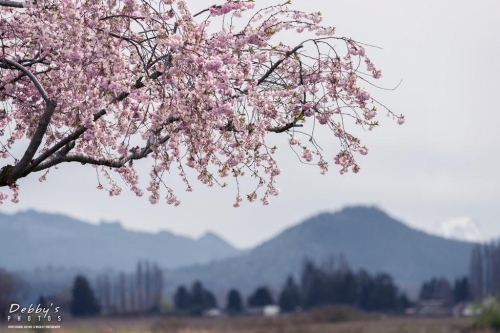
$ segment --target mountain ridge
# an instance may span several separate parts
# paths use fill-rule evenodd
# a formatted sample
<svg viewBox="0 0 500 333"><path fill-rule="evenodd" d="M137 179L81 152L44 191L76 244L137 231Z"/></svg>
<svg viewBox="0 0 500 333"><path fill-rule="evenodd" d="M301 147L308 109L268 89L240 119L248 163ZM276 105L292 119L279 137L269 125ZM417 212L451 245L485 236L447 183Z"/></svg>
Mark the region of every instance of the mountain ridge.
<svg viewBox="0 0 500 333"><path fill-rule="evenodd" d="M374 273L386 272L392 275L398 284L408 288L417 288L421 282L434 276L443 276L451 279L466 274L468 268L470 252L475 243L445 239L411 227L391 217L376 207L352 206L333 213L325 212L311 217L296 225L285 230L275 237L250 250L247 254L206 265L198 265L169 272L169 279L173 284L198 279L215 289L222 289L226 286L236 287L248 291L263 283L279 289L288 274L299 276L301 265L306 257L319 262L327 260L329 256L343 254L354 270L363 268Z"/></svg>
<svg viewBox="0 0 500 333"><path fill-rule="evenodd" d="M78 267L97 270L108 268L124 270L133 270L138 260L151 260L166 268L175 268L192 265L198 263L206 263L240 254L240 251L218 236L194 239L167 231L152 233L128 230L118 221L106 222L102 221L97 225L63 215L38 212L34 210L29 210L10 215L0 213L0 254L0 266L13 270L21 270L30 268L50 266Z"/></svg>
<svg viewBox="0 0 500 333"><path fill-rule="evenodd" d="M434 276L442 276L450 279L467 274L470 252L475 243L446 239L412 227L392 217L377 207L369 206L350 206L335 212L322 212L284 230L276 236L251 249L237 250L215 233L207 232L197 239L176 235L168 231L162 231L155 234L125 229L119 221L103 222L97 225L88 223L59 214L38 213L32 210L11 215L0 214L0 266L14 270L22 270L49 265L53 267L74 267L75 262L82 268L98 271L106 267L118 270L133 271L138 260L151 260L166 269L167 290L199 279L210 288L217 290L235 287L247 292L264 283L278 289L289 274L299 277L301 266L306 257L320 263L343 254L354 270L365 268L372 273L389 272L400 286L412 288L418 287L421 282ZM18 244L24 244L24 252L19 254ZM7 222L13 218L17 223Z"/></svg>

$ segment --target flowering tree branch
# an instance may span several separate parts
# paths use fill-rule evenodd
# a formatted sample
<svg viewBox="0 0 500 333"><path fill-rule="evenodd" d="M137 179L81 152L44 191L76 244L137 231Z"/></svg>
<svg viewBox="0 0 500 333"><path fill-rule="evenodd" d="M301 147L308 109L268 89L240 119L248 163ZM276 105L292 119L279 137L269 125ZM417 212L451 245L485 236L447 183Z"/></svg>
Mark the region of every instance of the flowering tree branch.
<svg viewBox="0 0 500 333"><path fill-rule="evenodd" d="M38 125L22 158L10 171L8 175L4 175L5 184L13 183L17 180L24 170L29 164L39 147L45 134L50 121L56 107L56 103L50 99L48 95L38 80L30 71L20 64L14 61L0 57L0 67L7 68L12 67L20 71L32 81L45 103L45 110L38 121Z"/></svg>
<svg viewBox="0 0 500 333"><path fill-rule="evenodd" d="M13 201L17 203L19 192L18 180L62 163L75 162L91 165L107 178L109 195L118 195L122 190L107 171L115 169L129 188L139 196L143 195L134 161L148 159L154 161L147 189L151 203L159 202L161 191L166 191L166 203L178 205L179 201L163 177L176 167L189 192L194 187L190 179L194 173L199 182L211 187L230 175L238 179L248 174L256 181L255 190L246 196L252 202L258 197L267 205L269 195L277 195L276 180L281 171L272 148L267 145L268 133L280 133L288 139L286 143L299 153L303 162L316 164L324 174L330 166L313 137L318 130L329 132L339 140L339 153L332 157L342 173L360 171L354 154L364 155L369 151L350 131L348 123L370 129L375 128L378 104L358 81L381 78L381 73L367 57L363 46L348 38L335 37L334 28L322 26L320 13L305 13L291 9L288 3L255 10L253 2L228 0L224 4L211 6L194 14L188 10L186 0L126 0L113 5L85 0L39 0L25 3L0 0L0 157L6 161L0 172L0 186L7 186L14 192ZM273 42L275 37L287 29L308 35L292 47ZM210 21L234 22L242 17L242 11L254 10L253 15L239 28L231 24L213 32ZM30 140L20 160L13 157L13 148L24 145L23 138ZM405 119L386 110L400 124ZM0 191L0 203L9 195ZM243 199L238 191L235 206ZM343 47L333 46L340 41ZM46 172L39 180L46 180ZM106 188L99 182L98 189Z"/></svg>

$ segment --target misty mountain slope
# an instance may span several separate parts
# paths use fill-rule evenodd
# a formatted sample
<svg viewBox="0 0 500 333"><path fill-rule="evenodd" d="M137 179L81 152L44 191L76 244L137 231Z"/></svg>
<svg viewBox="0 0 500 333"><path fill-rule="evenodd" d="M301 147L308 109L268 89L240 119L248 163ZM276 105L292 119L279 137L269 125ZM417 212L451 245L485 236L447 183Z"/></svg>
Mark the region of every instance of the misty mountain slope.
<svg viewBox="0 0 500 333"><path fill-rule="evenodd" d="M126 230L118 222L93 225L63 215L39 213L34 211L28 211L10 215L0 214L0 267L4 267L10 270L31 269L50 265L54 267L79 267L98 270L105 268L113 268L123 270L133 270L138 260L149 260L157 263L164 268L174 268L201 263L208 263L212 261L239 255L239 251L217 236L209 233L197 240L177 235L164 231L154 234Z"/></svg>
<svg viewBox="0 0 500 333"><path fill-rule="evenodd" d="M311 258L320 263L332 255L344 254L353 269L365 268L371 272L389 272L399 285L406 287L417 287L423 281L433 276L441 276L452 278L466 274L469 266L470 252L474 244L465 242L446 239L428 234L411 228L387 215L379 209L368 207L350 207L335 213L322 213L286 230L281 234L257 247L247 254L208 265L185 268L168 273L168 280L173 284L187 283L195 279L199 279L211 287L224 289L234 286L248 291L263 283L277 288L284 283L286 275L292 273L298 276L304 258Z"/></svg>

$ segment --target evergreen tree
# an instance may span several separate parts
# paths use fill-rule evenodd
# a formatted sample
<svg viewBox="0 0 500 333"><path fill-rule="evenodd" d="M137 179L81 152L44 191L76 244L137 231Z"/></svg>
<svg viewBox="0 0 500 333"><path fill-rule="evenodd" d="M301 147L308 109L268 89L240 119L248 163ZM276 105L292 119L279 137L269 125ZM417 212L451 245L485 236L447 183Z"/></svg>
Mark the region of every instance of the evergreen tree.
<svg viewBox="0 0 500 333"><path fill-rule="evenodd" d="M353 305L356 303L357 293L357 286L356 279L354 275L349 268L345 270L342 270L333 275L332 280L332 286L334 291L332 303L334 303Z"/></svg>
<svg viewBox="0 0 500 333"><path fill-rule="evenodd" d="M464 276L463 278L455 280L453 290L453 297L454 303L465 302L470 300L471 298L471 293L470 286L468 278Z"/></svg>
<svg viewBox="0 0 500 333"><path fill-rule="evenodd" d="M395 285L391 276L385 273L381 273L376 275L374 279L374 283L372 295L372 299L371 303L374 310L395 310L397 307L397 289Z"/></svg>
<svg viewBox="0 0 500 333"><path fill-rule="evenodd" d="M72 300L70 308L71 314L76 317L79 316L89 316L98 315L100 312L100 306L95 296L93 291L90 286L87 279L83 275L78 275L75 279L72 291Z"/></svg>
<svg viewBox="0 0 500 333"><path fill-rule="evenodd" d="M436 278L432 278L432 279L423 283L420 290L419 299L422 300L429 300L433 299L437 285L438 281Z"/></svg>
<svg viewBox="0 0 500 333"><path fill-rule="evenodd" d="M187 311L190 309L191 303L189 292L187 290L184 286L179 286L174 296L174 305L176 310L181 311Z"/></svg>
<svg viewBox="0 0 500 333"><path fill-rule="evenodd" d="M198 281L197 281L195 282L194 282L191 288L190 294L191 298L191 303L190 312L194 315L201 315L204 307L205 296L202 284Z"/></svg>
<svg viewBox="0 0 500 333"><path fill-rule="evenodd" d="M316 267L312 261L305 261L302 271L301 284L303 300L303 304L305 308L308 308L320 306L328 304L332 304L334 289L330 284L331 280L331 275Z"/></svg>
<svg viewBox="0 0 500 333"><path fill-rule="evenodd" d="M258 288L257 288L255 292L249 297L248 302L249 307L262 307L268 305L274 304L273 300L269 291L267 287L263 286L262 286Z"/></svg>
<svg viewBox="0 0 500 333"><path fill-rule="evenodd" d="M412 306L412 302L410 301L405 293L401 294L400 294L397 299L397 310L400 312L404 312L404 310Z"/></svg>
<svg viewBox="0 0 500 333"><path fill-rule="evenodd" d="M40 295L37 301L37 305L38 305L42 308L47 308L47 302L44 296L42 295Z"/></svg>
<svg viewBox="0 0 500 333"><path fill-rule="evenodd" d="M218 305L215 297L211 291L205 290L203 292L204 297L203 298L203 308L206 309L218 308Z"/></svg>
<svg viewBox="0 0 500 333"><path fill-rule="evenodd" d="M368 311L374 308L373 302L373 298L374 282L372 276L365 270L360 270L356 275L356 283L358 287L357 298L356 305L360 308Z"/></svg>
<svg viewBox="0 0 500 333"><path fill-rule="evenodd" d="M227 302L227 306L226 308L229 314L237 314L242 312L243 310L243 304L241 296L238 290L234 289L231 289L228 294Z"/></svg>
<svg viewBox="0 0 500 333"><path fill-rule="evenodd" d="M289 276L285 285L279 297L279 306L283 312L289 312L296 311L300 307L301 303L300 291L292 276Z"/></svg>
<svg viewBox="0 0 500 333"><path fill-rule="evenodd" d="M453 304L454 298L454 292L449 281L444 278L432 278L432 279L423 283L420 292L419 296L420 300L438 300L443 301L445 305L450 306Z"/></svg>
<svg viewBox="0 0 500 333"><path fill-rule="evenodd" d="M435 299L443 301L444 305L447 306L451 306L453 303L453 293L452 288L450 283L447 279L443 278L440 278L437 282L435 290L434 289L433 299Z"/></svg>
<svg viewBox="0 0 500 333"><path fill-rule="evenodd" d="M212 293L204 289L202 284L199 280L193 283L190 294L191 298L190 310L191 314L196 315L202 315L203 311L217 306L215 299Z"/></svg>
<svg viewBox="0 0 500 333"><path fill-rule="evenodd" d="M179 287L174 295L174 303L175 307L178 311L191 313L191 315L195 315L197 316L202 314L204 310L213 308L217 308L217 302L212 292L204 289L202 284L198 281L193 283L190 292L183 286Z"/></svg>

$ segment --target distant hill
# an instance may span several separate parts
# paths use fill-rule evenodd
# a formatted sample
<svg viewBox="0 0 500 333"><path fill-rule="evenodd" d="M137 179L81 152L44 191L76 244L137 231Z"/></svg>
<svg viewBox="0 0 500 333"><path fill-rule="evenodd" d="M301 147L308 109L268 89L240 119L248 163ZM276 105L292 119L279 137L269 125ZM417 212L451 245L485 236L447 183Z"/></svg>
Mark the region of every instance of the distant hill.
<svg viewBox="0 0 500 333"><path fill-rule="evenodd" d="M130 271L134 270L138 260L149 260L158 263L160 267L172 269L195 264L201 264L238 255L240 252L215 234L209 233L197 240L173 234L165 231L155 234L125 230L119 222L92 225L63 215L41 213L32 210L12 215L0 214L0 266L10 270L28 270L48 267L81 268L91 270L100 270L108 268Z"/></svg>
<svg viewBox="0 0 500 333"><path fill-rule="evenodd" d="M418 288L423 281L433 276L442 276L450 279L467 274L471 249L475 243L447 239L435 236L413 229L389 216L381 210L371 207L350 207L335 213L322 213L288 229L276 237L255 248L247 254L206 265L200 265L169 272L166 277L171 287L197 279L203 281L208 287L220 290L235 287L247 292L263 283L276 288L283 284L287 275L292 274L298 277L304 258L310 258L319 263L332 255L343 253L348 262L353 269L365 268L372 273L387 272L391 274L399 285L406 288Z"/></svg>

